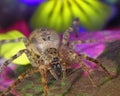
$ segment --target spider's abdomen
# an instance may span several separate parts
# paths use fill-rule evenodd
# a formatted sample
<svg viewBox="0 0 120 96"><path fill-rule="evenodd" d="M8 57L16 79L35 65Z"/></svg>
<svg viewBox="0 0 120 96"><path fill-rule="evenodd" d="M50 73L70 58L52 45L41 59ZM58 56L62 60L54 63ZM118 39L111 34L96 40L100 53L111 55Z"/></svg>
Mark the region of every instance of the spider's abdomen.
<svg viewBox="0 0 120 96"><path fill-rule="evenodd" d="M59 35L53 30L44 28L40 28L42 29L37 29L31 33L30 38L29 36L30 43L34 44L37 48L38 50L43 52L47 49L50 48L54 48L58 49L60 41Z"/></svg>

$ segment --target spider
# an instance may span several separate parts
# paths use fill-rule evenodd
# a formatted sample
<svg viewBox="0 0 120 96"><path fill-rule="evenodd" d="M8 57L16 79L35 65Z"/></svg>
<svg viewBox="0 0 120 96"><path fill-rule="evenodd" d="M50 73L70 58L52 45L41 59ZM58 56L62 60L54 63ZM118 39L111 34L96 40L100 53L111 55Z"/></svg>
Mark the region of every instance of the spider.
<svg viewBox="0 0 120 96"><path fill-rule="evenodd" d="M57 80L59 79L58 74L57 76L56 70L60 69L62 74L62 77L65 78L66 76L66 71L68 67L77 62L78 63L82 66L83 70L87 72L88 74L88 76L93 86L97 86L96 85L91 76L89 72L89 70L82 60L83 59L85 59L96 63L97 64L110 76L110 74L104 66L98 61L84 54L78 54L75 52L74 51L72 47L73 47L75 43L71 42L69 42L70 33L74 31L75 30L77 30L75 26L78 26L79 23L75 23L76 25L70 27L65 31L61 41L59 35L53 30L52 29L44 28L37 29L32 32L29 38L19 38L15 40L2 40L0 41L1 43L10 42L24 42L26 49L23 49L13 56L8 60L3 63L0 68L0 73L3 69L3 68L13 61L13 60L17 58L24 53L25 53L29 60L32 66L33 67L29 69L25 72L21 74L9 88L1 93L0 96L5 96L20 83L26 78L32 74L38 72L40 72L41 76L41 81L43 85L44 96L48 96L48 89L46 75L47 77L47 71L49 71L53 77ZM73 20L76 21L76 20L77 19Z"/></svg>

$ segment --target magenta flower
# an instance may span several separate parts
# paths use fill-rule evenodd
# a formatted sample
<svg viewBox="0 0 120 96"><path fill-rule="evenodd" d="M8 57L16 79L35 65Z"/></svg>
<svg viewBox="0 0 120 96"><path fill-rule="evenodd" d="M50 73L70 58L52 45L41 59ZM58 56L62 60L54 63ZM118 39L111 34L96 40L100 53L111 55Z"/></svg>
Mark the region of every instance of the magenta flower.
<svg viewBox="0 0 120 96"><path fill-rule="evenodd" d="M74 50L79 54L79 53L81 54L85 54L95 59L103 53L106 46L106 42L114 41L116 40L120 40L120 37L119 30L115 31L116 30L111 31L109 30L105 30L107 31L92 32L91 33L89 32L79 33L79 37L77 39L74 34L74 32L71 36L71 41L82 40L93 40L97 42L92 43L82 44L78 44L74 46ZM84 60L83 60L90 70L91 71L92 71L98 67L97 65L92 62ZM78 65L80 64L75 64L71 66L73 67L71 68L79 68L82 67ZM101 43L97 41L102 41ZM85 75L87 75L86 72Z"/></svg>
<svg viewBox="0 0 120 96"><path fill-rule="evenodd" d="M14 82L15 74L14 70L15 70L17 66L14 64L10 64L10 65L4 68L4 69L0 75L0 90L5 90L7 88ZM14 90L13 90L10 92L16 96L20 96L21 95L17 95L19 94ZM1 59L0 61L2 62L6 60ZM1 65L1 64L0 63L0 65Z"/></svg>

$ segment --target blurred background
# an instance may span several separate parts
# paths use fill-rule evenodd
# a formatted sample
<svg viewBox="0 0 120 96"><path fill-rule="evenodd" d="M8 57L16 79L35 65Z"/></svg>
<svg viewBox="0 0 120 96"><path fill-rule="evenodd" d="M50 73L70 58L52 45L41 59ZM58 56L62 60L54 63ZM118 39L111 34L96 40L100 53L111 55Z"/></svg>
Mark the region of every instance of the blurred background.
<svg viewBox="0 0 120 96"><path fill-rule="evenodd" d="M0 0L0 26L1 30L9 27L17 22L21 20L28 24L29 25L29 29L34 29L42 26L43 27L49 27L54 29L58 31L59 32L63 32L70 24L72 19L76 17L79 17L81 22L81 30L83 31L82 29L89 31L99 30L109 28L114 28L112 27L118 28L120 24L119 16L120 14L120 9L119 4L120 6L120 1L118 0Z"/></svg>

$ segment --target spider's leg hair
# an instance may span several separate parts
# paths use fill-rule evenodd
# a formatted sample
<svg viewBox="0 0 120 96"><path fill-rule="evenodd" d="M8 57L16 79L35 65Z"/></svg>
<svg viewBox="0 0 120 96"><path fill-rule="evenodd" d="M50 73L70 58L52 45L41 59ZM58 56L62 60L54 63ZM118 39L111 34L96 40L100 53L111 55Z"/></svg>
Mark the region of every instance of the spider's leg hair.
<svg viewBox="0 0 120 96"><path fill-rule="evenodd" d="M48 92L47 79L46 73L47 71L46 65L40 65L39 70L40 73L42 77L42 81L44 93L44 96L48 96Z"/></svg>
<svg viewBox="0 0 120 96"><path fill-rule="evenodd" d="M64 32L63 37L62 43L62 47L66 47L68 45L69 41L70 33L74 31L77 31L78 33L79 29L78 31L79 27L79 20L80 19L76 18L72 21L72 26L70 27Z"/></svg>
<svg viewBox="0 0 120 96"><path fill-rule="evenodd" d="M9 64L15 59L17 58L24 53L26 49L22 49L24 50L21 50L16 54L13 56L8 60L3 63L0 67L0 74L4 68L5 67Z"/></svg>
<svg viewBox="0 0 120 96"><path fill-rule="evenodd" d="M64 32L63 36L62 43L61 47L62 45L62 48L66 48L69 42L70 33L74 30L72 29L74 28L70 27Z"/></svg>
<svg viewBox="0 0 120 96"><path fill-rule="evenodd" d="M111 75L107 69L97 60L88 56L84 54L81 54L81 57L86 59L87 60L91 61L98 65L100 67L111 77Z"/></svg>
<svg viewBox="0 0 120 96"><path fill-rule="evenodd" d="M83 58L82 59L81 55L77 54L77 53L70 49L69 52L69 58L73 63L77 63L80 64L84 71L86 71L88 74L88 76L93 86L96 87L96 83L94 82L92 77L87 66L86 66L82 60Z"/></svg>
<svg viewBox="0 0 120 96"><path fill-rule="evenodd" d="M66 71L67 69L66 64L68 63L61 63L62 70L63 78L63 80L66 76Z"/></svg>
<svg viewBox="0 0 120 96"><path fill-rule="evenodd" d="M0 44L11 43L19 42L24 41L26 41L27 38L25 37L19 37L21 38L7 40L0 40Z"/></svg>
<svg viewBox="0 0 120 96"><path fill-rule="evenodd" d="M73 49L75 45L85 44L94 43L99 43L95 41L97 40L76 40L74 41L70 41L69 44L69 48L72 49ZM103 43L105 42L100 41L98 42L101 43L99 42Z"/></svg>
<svg viewBox="0 0 120 96"><path fill-rule="evenodd" d="M96 88L96 84L91 75L88 68L82 61L81 55L77 55L77 53L75 57L76 57L76 61L80 64L84 71L86 71L88 74L88 76L94 88L95 86Z"/></svg>
<svg viewBox="0 0 120 96"><path fill-rule="evenodd" d="M30 62L33 67L37 67L38 66L36 60L37 62L36 58L33 57L35 57L33 53L32 55L32 51L31 53L30 51L26 49L25 52L26 55Z"/></svg>
<svg viewBox="0 0 120 96"><path fill-rule="evenodd" d="M72 22L72 26L71 27L73 28L73 32L76 33L77 36L79 32L79 28L80 22L79 18L75 18Z"/></svg>
<svg viewBox="0 0 120 96"><path fill-rule="evenodd" d="M76 45L85 44L98 43L105 43L105 41L103 40L77 40L75 41L71 41L69 44L69 48L72 48Z"/></svg>
<svg viewBox="0 0 120 96"><path fill-rule="evenodd" d="M50 66L47 68L53 77L57 80L58 80L58 77L55 71L56 70L53 70Z"/></svg>
<svg viewBox="0 0 120 96"><path fill-rule="evenodd" d="M74 45L83 44L87 44L91 43L89 44L94 43L109 43L117 40L113 40L103 39L101 40L79 40L71 41L69 45L71 49L72 47L73 49Z"/></svg>
<svg viewBox="0 0 120 96"><path fill-rule="evenodd" d="M11 90L13 89L19 84L26 78L30 76L30 75L34 73L39 72L39 68L32 68L27 70L19 76L18 77L16 81L15 79L15 81L10 87L9 86L7 90L3 91L2 95L1 93L0 96L5 96L10 93Z"/></svg>

